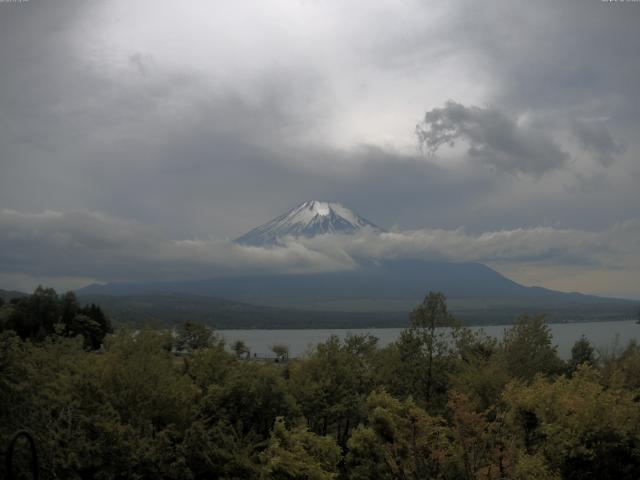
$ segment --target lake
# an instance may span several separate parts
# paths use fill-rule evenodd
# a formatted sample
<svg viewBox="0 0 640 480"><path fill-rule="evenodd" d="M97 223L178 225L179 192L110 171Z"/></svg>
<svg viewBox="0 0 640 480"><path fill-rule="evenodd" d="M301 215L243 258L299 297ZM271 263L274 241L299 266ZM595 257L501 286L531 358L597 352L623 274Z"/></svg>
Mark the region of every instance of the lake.
<svg viewBox="0 0 640 480"><path fill-rule="evenodd" d="M222 330L218 331L228 344L236 340L241 340L259 357L272 357L271 346L275 344L284 344L288 346L292 357L302 356L312 346L318 343L326 341L331 335L336 335L343 339L348 333L357 334L371 334L379 339L379 346L385 346L397 339L402 329L398 328L372 328L370 329L311 329L267 330L258 329L248 330ZM610 351L615 348L620 348L626 345L629 340L634 339L640 341L640 325L636 324L634 320L621 321L557 324L549 324L553 337L554 342L558 347L558 352L562 358L569 358L573 343L584 335L597 349ZM496 326L470 327L474 330L483 330L487 334L500 339L509 326L503 325Z"/></svg>

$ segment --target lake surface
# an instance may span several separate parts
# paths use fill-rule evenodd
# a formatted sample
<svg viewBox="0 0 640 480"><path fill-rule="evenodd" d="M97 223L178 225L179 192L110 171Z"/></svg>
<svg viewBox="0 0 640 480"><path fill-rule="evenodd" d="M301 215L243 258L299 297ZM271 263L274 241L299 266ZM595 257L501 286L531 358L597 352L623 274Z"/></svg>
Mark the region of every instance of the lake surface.
<svg viewBox="0 0 640 480"><path fill-rule="evenodd" d="M379 346L383 347L396 340L403 329L399 328L372 328L370 329L300 329L278 330L223 330L217 331L229 344L236 340L242 340L251 349L251 353L261 357L274 357L270 349L273 344L283 344L288 346L292 357L304 355L313 345L326 341L332 334L344 339L349 333L356 334L371 334L379 339ZM560 356L564 358L569 358L573 344L584 335L598 350L610 350L623 348L632 338L640 341L640 326L633 320L626 321L555 324L549 324L553 337L553 341L557 345ZM470 327L474 330L483 330L487 334L500 339L509 326L500 325L498 326Z"/></svg>

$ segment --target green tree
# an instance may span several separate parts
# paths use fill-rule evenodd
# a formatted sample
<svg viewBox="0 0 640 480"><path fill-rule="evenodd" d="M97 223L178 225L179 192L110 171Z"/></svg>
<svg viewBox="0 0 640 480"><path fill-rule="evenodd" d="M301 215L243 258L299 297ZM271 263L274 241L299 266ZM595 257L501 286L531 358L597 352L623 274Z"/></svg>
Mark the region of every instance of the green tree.
<svg viewBox="0 0 640 480"><path fill-rule="evenodd" d="M10 303L11 307L5 315L5 322L4 328L13 330L23 339L29 338L30 339L40 341L51 334L55 333L55 327L59 320L59 306L58 297L54 289L38 286L30 296L22 298L16 298Z"/></svg>
<svg viewBox="0 0 640 480"><path fill-rule="evenodd" d="M84 341L84 347L88 349L95 349L99 348L102 342L104 335L100 326L97 322L88 316L83 314L77 314L72 320L68 326L68 336L74 336L79 335L83 337Z"/></svg>
<svg viewBox="0 0 640 480"><path fill-rule="evenodd" d="M264 439L268 436L276 417L282 416L288 419L295 419L299 417L299 409L294 397L290 393L283 375L283 369L276 365L256 362L239 362L227 375L223 383L210 385L202 399L200 410L200 416L212 423L216 423L221 420L226 420L243 436L253 432Z"/></svg>
<svg viewBox="0 0 640 480"><path fill-rule="evenodd" d="M236 340L232 345L232 349L235 353L237 358L241 358L244 354L248 359L250 355L250 351L248 347L243 340Z"/></svg>
<svg viewBox="0 0 640 480"><path fill-rule="evenodd" d="M31 296L27 299L27 317L33 329L30 338L40 339L55 332L55 324L58 323L59 315L58 297L54 289L38 286Z"/></svg>
<svg viewBox="0 0 640 480"><path fill-rule="evenodd" d="M142 429L150 427L156 431L160 430L171 424L184 426L188 418L194 414L194 401L198 391L188 377L184 376L176 366L173 355L164 348L170 333L144 329L133 336L132 331L122 330L109 339L105 347L104 368L99 371L103 391L101 395L117 411L119 416L127 423Z"/></svg>
<svg viewBox="0 0 640 480"><path fill-rule="evenodd" d="M489 337L482 331L472 331L467 328L461 328L456 343L456 350L457 362L449 377L450 388L468 396L480 411L484 411L494 406L498 403L504 387L511 379L504 363L500 357L497 341L494 337Z"/></svg>
<svg viewBox="0 0 640 480"><path fill-rule="evenodd" d="M457 478L449 460L451 448L448 439L447 429L442 418L429 416L423 409L416 406L410 398L402 402L381 389L372 393L367 400L367 420L355 429L348 442L348 452L345 458L345 464L349 479L360 480L374 478L386 480L399 479L446 478L447 473L452 478Z"/></svg>
<svg viewBox="0 0 640 480"><path fill-rule="evenodd" d="M102 345L107 334L113 332L109 318L105 315L101 308L93 303L82 307L79 306L74 292L67 292L60 300L60 309L61 315L60 319L61 333L65 336L73 337L78 335L84 337L84 345L86 349L95 350L99 349Z"/></svg>
<svg viewBox="0 0 640 480"><path fill-rule="evenodd" d="M264 448L264 440L252 432L245 435L227 421L223 419L212 423L204 420L196 420L187 430L182 446L188 466L194 478L199 479L217 478L224 479L249 479L258 478L260 474L260 463L258 455Z"/></svg>
<svg viewBox="0 0 640 480"><path fill-rule="evenodd" d="M338 464L341 458L340 449L332 437L320 436L308 431L305 427L299 426L290 430L286 428L284 417L278 417L275 421L267 448L260 456L263 466L261 478L272 480L331 480L336 478L338 473Z"/></svg>
<svg viewBox="0 0 640 480"><path fill-rule="evenodd" d="M64 336L83 336L86 349L99 349L105 336L113 331L109 319L98 305L90 304L81 308L74 293L68 292L60 298L54 290L40 286L28 297L14 299L11 303L0 310L0 329L10 329L16 332L21 338L42 341L47 337L56 334Z"/></svg>
<svg viewBox="0 0 640 480"><path fill-rule="evenodd" d="M75 317L79 314L80 310L80 306L78 302L77 298L74 292L70 291L64 294L60 299L60 321L67 330L68 327L73 321Z"/></svg>
<svg viewBox="0 0 640 480"><path fill-rule="evenodd" d="M103 341L107 334L114 333L110 319L98 305L91 303L80 308L79 313L87 316L97 323L99 325L100 333L100 337L97 343L94 344L94 348L98 348Z"/></svg>
<svg viewBox="0 0 640 480"><path fill-rule="evenodd" d="M441 394L447 388L442 383L445 377L436 378L435 370L442 371L440 364L437 370L434 366L451 355L453 342L459 325L455 319L448 311L445 296L439 292L429 292L421 304L413 310L410 316L410 326L401 338L401 346L407 348L411 354L419 356L418 363L423 364L419 370L423 378L424 388L424 398L427 403L431 402L435 383L439 382L438 388Z"/></svg>
<svg viewBox="0 0 640 480"><path fill-rule="evenodd" d="M516 459L513 477L514 480L560 480L560 475L556 472L552 471L542 455L528 455L522 451Z"/></svg>
<svg viewBox="0 0 640 480"><path fill-rule="evenodd" d="M191 356L183 357L183 372L190 378L195 385L203 391L206 391L209 386L224 383L229 374L235 368L236 360L234 356L225 350L224 342L220 340L209 348L195 350Z"/></svg>
<svg viewBox="0 0 640 480"><path fill-rule="evenodd" d="M544 315L532 316L522 315L514 326L506 330L501 345L503 360L510 376L527 381L532 381L536 374L551 375L558 374L563 371L563 362L558 356L556 347L553 343L552 335L549 327L545 324Z"/></svg>
<svg viewBox="0 0 640 480"><path fill-rule="evenodd" d="M177 351L185 351L192 352L196 350L211 347L218 340L213 331L205 325L191 321L185 321L177 331L176 341L175 343Z"/></svg>
<svg viewBox="0 0 640 480"><path fill-rule="evenodd" d="M640 479L640 413L634 392L618 388L605 388L601 385L598 371L586 365L580 365L571 379L563 376L553 380L538 376L528 387L518 382L511 383L505 390L504 398L507 405L506 424L513 430L520 445L527 455L537 455L543 459L550 472L558 472L563 479Z"/></svg>
<svg viewBox="0 0 640 480"><path fill-rule="evenodd" d="M585 364L592 366L596 364L595 350L589 341L583 336L575 342L571 350L571 358L569 361L569 372L572 373L577 369L578 365Z"/></svg>
<svg viewBox="0 0 640 480"><path fill-rule="evenodd" d="M601 359L603 367L603 383L612 388L623 388L631 390L635 390L640 389L640 375L637 374L640 372L640 346L635 339L631 339L622 351L604 352Z"/></svg>
<svg viewBox="0 0 640 480"><path fill-rule="evenodd" d="M363 416L364 403L372 388L375 376L373 357L375 353L376 338L369 336L350 335L342 342L334 334L326 342L318 344L305 361L292 363L290 367L290 389L300 405L312 431L324 435L334 432L340 444L345 444L350 431Z"/></svg>
<svg viewBox="0 0 640 480"><path fill-rule="evenodd" d="M449 394L449 401L447 405L450 416L451 457L460 471L456 474L456 478L471 480L478 478L497 479L510 478L512 474L513 457L516 453L512 446L512 441L501 436L502 419L498 418L491 420L485 412L478 412L468 396L451 390Z"/></svg>
<svg viewBox="0 0 640 480"><path fill-rule="evenodd" d="M289 348L287 345L283 344L274 344L271 348L271 350L276 356L279 361L284 361L288 360L289 356Z"/></svg>

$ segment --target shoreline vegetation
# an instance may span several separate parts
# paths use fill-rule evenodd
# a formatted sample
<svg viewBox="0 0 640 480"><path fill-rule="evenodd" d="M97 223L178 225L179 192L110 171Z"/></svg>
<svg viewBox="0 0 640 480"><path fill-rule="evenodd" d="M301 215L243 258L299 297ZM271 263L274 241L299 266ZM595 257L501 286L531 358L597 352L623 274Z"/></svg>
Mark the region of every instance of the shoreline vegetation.
<svg viewBox="0 0 640 480"><path fill-rule="evenodd" d="M372 335L333 336L313 348L305 358L291 359L285 345L272 345L277 362L254 362L242 341L227 346L217 334L198 322L185 321L173 336L165 329L142 328L137 334L126 328L112 329L99 307L81 307L74 296L40 288L30 296L0 305L0 445L4 448L15 431L26 428L36 440L41 479L204 479L217 478L310 479L635 479L640 477L640 346L633 341L617 351L598 353L585 337L576 342L567 362L559 357L549 328L541 316L521 316L500 341L463 326L449 311L443 294L431 293L411 313L409 323L396 342L382 348ZM28 472L30 457L21 447L14 463L18 472Z"/></svg>
<svg viewBox="0 0 640 480"><path fill-rule="evenodd" d="M355 310L343 309L350 305L342 305L332 310L278 307L251 304L201 295L178 293L150 293L126 295L76 295L76 301L81 306L98 305L108 316L115 327L127 326L134 329L150 326L157 328L171 328L179 326L186 320L205 324L217 330L256 329L275 330L298 329L356 329L379 328L404 328L413 305L397 306L395 310L363 310L363 305L351 305ZM477 300L448 299L449 310L466 326L484 326L513 325L521 314L544 315L547 323L554 324L617 321L636 318L638 313L638 301L607 299L605 303L589 305L561 305L544 307L487 299L485 305L480 305ZM0 290L0 296L7 304L10 300L28 297L25 293Z"/></svg>

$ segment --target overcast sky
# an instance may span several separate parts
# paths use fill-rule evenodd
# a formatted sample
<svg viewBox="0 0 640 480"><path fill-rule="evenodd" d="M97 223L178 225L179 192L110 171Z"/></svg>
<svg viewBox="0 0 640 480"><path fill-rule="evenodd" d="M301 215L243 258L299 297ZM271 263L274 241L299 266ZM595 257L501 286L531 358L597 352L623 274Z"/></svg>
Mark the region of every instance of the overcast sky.
<svg viewBox="0 0 640 480"><path fill-rule="evenodd" d="M0 288L32 289L39 281L60 289L80 287L89 282L204 277L222 272L275 271L291 272L354 268L353 256L413 256L484 262L519 282L562 290L640 298L640 27L640 3L589 1L468 2L380 1L104 1L0 1ZM306 200L338 201L391 232L382 237L332 238L290 243L280 250L248 249L228 241Z"/></svg>

